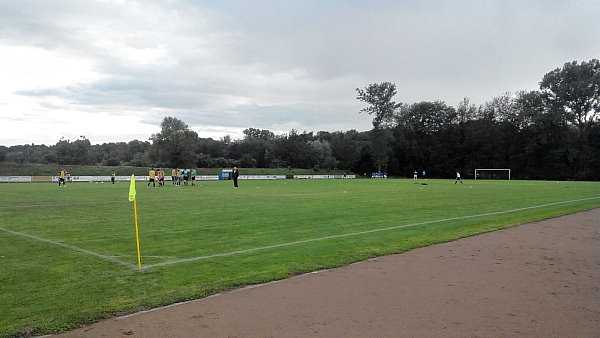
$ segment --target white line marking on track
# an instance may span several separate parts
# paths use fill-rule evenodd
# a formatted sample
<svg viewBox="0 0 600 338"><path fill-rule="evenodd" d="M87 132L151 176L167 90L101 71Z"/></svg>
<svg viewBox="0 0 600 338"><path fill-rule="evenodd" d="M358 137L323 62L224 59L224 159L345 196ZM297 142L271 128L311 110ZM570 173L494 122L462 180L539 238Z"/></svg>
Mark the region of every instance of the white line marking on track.
<svg viewBox="0 0 600 338"><path fill-rule="evenodd" d="M504 214L526 210L541 208L556 205L590 200L600 198L600 196L573 200L556 202L539 205L508 210L481 214L455 217L437 220L428 221L389 227L335 235L303 240L277 244L260 247L234 251L225 253L216 254L169 261L150 265L143 266L141 270L157 267L175 264L202 260L235 255L282 247L308 243L313 242L339 238L368 234L378 232L387 231L410 227L450 221Z"/></svg>
<svg viewBox="0 0 600 338"><path fill-rule="evenodd" d="M90 255L122 265L131 268L137 269L137 266L135 264L127 263L110 256L104 255L97 253L81 248L68 244L47 239L37 236L19 232L3 228L0 228L0 230L14 235L30 238L39 241L63 247L76 251Z"/></svg>

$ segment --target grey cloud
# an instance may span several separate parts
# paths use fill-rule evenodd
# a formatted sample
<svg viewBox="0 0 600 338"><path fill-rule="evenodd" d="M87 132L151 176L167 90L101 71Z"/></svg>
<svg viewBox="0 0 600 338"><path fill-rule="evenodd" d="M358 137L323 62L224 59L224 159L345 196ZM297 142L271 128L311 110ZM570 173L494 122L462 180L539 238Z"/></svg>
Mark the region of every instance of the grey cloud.
<svg viewBox="0 0 600 338"><path fill-rule="evenodd" d="M92 110L153 112L147 121L160 123L160 114L181 117L188 125L214 127L316 130L369 129L371 117L357 114L361 104L356 102L354 88L387 80L398 84L397 101L409 103L424 100L443 100L454 106L466 96L478 105L508 90L535 89L544 74L568 61L589 59L600 55L598 16L600 1L467 1L312 1L144 1L131 13L110 2L74 1L26 1L0 2L0 43L33 45L93 60L94 68L103 78L94 82L71 84L65 87L23 90L18 94L34 99L55 96L81 107L89 106ZM147 64L135 62L136 53L146 55L144 51L160 53Z"/></svg>

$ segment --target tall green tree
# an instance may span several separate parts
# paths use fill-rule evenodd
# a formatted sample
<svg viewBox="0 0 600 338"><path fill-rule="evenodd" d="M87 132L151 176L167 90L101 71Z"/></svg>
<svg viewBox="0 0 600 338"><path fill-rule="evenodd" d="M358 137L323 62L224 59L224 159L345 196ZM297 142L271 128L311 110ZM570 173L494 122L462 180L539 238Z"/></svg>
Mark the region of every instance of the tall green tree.
<svg viewBox="0 0 600 338"><path fill-rule="evenodd" d="M361 113L367 113L370 115L374 115L372 123L375 130L386 126L388 123L392 122L398 104L392 98L397 94L396 85L390 82L384 82L371 84L364 89L356 88L357 94L357 99L370 105L360 110Z"/></svg>
<svg viewBox="0 0 600 338"><path fill-rule="evenodd" d="M371 84L364 89L356 88L357 94L357 99L370 105L360 110L361 113L364 112L374 116L372 121L373 127L373 144L372 151L374 152L375 162L380 173L383 167L387 167L388 159L387 153L388 149L389 133L382 131L393 122L393 118L398 105L392 98L397 94L396 85L390 82L384 82Z"/></svg>
<svg viewBox="0 0 600 338"><path fill-rule="evenodd" d="M268 130L264 130L253 128L248 128L243 131L244 135L244 139L233 143L231 149L231 153L234 158L241 158L246 155L250 156L256 161L255 166L262 167L269 167L270 158L269 157L272 150L272 142L275 137L274 133Z"/></svg>
<svg viewBox="0 0 600 338"><path fill-rule="evenodd" d="M596 129L591 128L597 124L600 118L600 62L597 58L589 61L585 61L580 64L576 61L565 63L562 68L558 68L546 74L540 83L540 89L544 95L547 108L554 117L563 117L567 122L576 125L578 132L575 136L563 131L564 140L559 149L554 151L560 151L575 174L575 178L584 179L597 175L593 169L600 149L590 146Z"/></svg>
<svg viewBox="0 0 600 338"><path fill-rule="evenodd" d="M368 142L368 137L367 133L363 132L362 133L355 130L350 130L346 132L335 132L331 134L331 139L330 141L332 149L332 155L338 162L339 168L345 170L354 170L359 161L363 147L365 147Z"/></svg>
<svg viewBox="0 0 600 338"><path fill-rule="evenodd" d="M154 134L150 137L152 144L150 150L150 156L154 163L154 166L177 167L191 167L195 165L196 161L196 157L195 150L197 145L198 137L197 133L191 130L187 124L177 118L171 117L165 117L161 124L161 132Z"/></svg>
<svg viewBox="0 0 600 338"><path fill-rule="evenodd" d="M459 123L464 123L468 121L472 120L475 118L476 112L477 109L475 105L471 103L469 98L465 97L459 104L457 110L457 116Z"/></svg>
<svg viewBox="0 0 600 338"><path fill-rule="evenodd" d="M277 159L276 163L281 166L288 166L300 168L313 168L317 162L317 155L314 147L313 147L308 143L314 139L314 134L305 132L301 133L293 129L288 133L290 134L280 136L275 139L273 145L273 154Z"/></svg>
<svg viewBox="0 0 600 338"><path fill-rule="evenodd" d="M6 154L8 153L8 148L5 146L0 145L0 162L4 162L6 158Z"/></svg>
<svg viewBox="0 0 600 338"><path fill-rule="evenodd" d="M424 101L407 106L403 106L396 118L398 122L394 132L395 136L395 155L398 159L398 168L405 174L414 170L427 170L433 174L438 173L445 168L452 171L456 165L451 161L458 155L454 151L458 144L454 139L457 134L455 126L458 122L456 110L441 101L430 102Z"/></svg>
<svg viewBox="0 0 600 338"><path fill-rule="evenodd" d="M80 136L80 139L72 142L63 138L53 147L53 149L56 155L57 163L60 164L78 165L91 164L97 164L95 163L90 163L90 159L89 155L91 144L89 140L84 136Z"/></svg>
<svg viewBox="0 0 600 338"><path fill-rule="evenodd" d="M597 59L593 59L587 62L585 61L580 64L576 61L565 63L562 68L557 68L545 75L540 83L540 89L544 93L550 107L565 112L569 121L575 124L582 130L593 121L597 121L600 116L600 61Z"/></svg>

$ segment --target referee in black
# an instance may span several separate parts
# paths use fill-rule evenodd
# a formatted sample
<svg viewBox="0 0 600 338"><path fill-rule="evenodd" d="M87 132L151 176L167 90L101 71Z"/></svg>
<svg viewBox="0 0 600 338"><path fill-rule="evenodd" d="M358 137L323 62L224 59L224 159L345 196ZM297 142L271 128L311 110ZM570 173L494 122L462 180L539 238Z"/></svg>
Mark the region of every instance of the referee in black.
<svg viewBox="0 0 600 338"><path fill-rule="evenodd" d="M234 185L234 188L237 189L238 187L238 183L239 171L237 167L235 167L233 168L232 177Z"/></svg>

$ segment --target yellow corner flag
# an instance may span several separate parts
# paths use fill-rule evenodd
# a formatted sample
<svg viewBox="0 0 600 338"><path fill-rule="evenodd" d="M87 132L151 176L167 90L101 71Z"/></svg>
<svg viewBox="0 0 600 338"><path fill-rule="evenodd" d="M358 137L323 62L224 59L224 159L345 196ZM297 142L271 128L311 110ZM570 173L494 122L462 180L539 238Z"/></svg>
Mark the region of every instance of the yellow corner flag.
<svg viewBox="0 0 600 338"><path fill-rule="evenodd" d="M132 173L131 180L129 194L129 201L133 202L134 210L134 219L135 223L136 241L137 246L138 264L138 268L142 269L141 268L141 259L140 248L139 235L138 224L137 209L136 194L135 181L135 177Z"/></svg>
<svg viewBox="0 0 600 338"><path fill-rule="evenodd" d="M129 194L129 201L132 202L135 200L136 200L136 192L135 181L135 177L132 173L131 180Z"/></svg>

